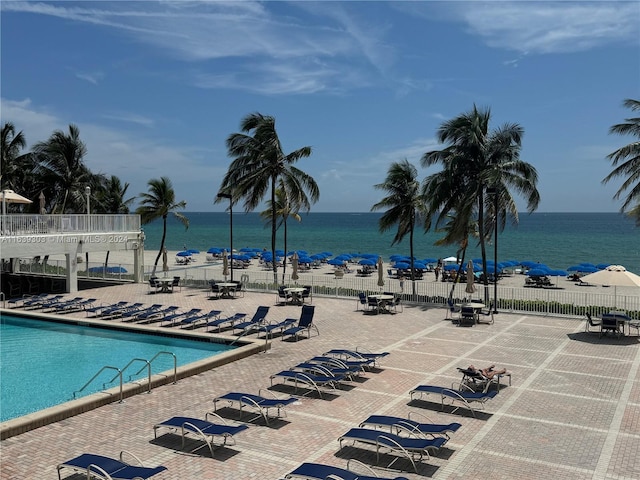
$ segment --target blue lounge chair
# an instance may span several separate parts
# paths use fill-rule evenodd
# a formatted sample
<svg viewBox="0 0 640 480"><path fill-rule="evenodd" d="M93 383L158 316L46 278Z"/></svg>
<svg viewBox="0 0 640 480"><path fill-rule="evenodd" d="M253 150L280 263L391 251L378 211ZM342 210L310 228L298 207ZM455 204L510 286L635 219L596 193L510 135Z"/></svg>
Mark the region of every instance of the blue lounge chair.
<svg viewBox="0 0 640 480"><path fill-rule="evenodd" d="M420 385L410 392L410 396L413 401L415 395L427 395L431 394L440 395L443 410L446 402L452 405L455 403L462 403L454 409L451 413L455 413L462 405L470 411L475 418L475 411L471 404L474 403L479 403L480 408L484 408L485 403L496 396L498 392L494 390L486 392L476 392L463 385L460 385L461 390L465 388L469 391L458 390L438 386L424 385Z"/></svg>
<svg viewBox="0 0 640 480"><path fill-rule="evenodd" d="M376 353L365 351L361 351L356 348L356 350L342 349L332 349L324 354L330 356L335 356L339 358L350 360L365 360L369 362L373 366L379 367L378 360L389 355L389 352L380 352Z"/></svg>
<svg viewBox="0 0 640 480"><path fill-rule="evenodd" d="M182 439L182 450L184 447L186 434L192 434L200 438L205 444L193 450L192 452L204 446L209 448L212 458L214 455L214 445L217 438L219 446L235 445L234 435L248 428L245 424L236 426L227 425L225 421L216 414L208 413L205 420L187 417L176 416L158 424L154 425L154 437L157 437L157 430L161 428L167 428L175 433L179 432ZM213 423L207 420L209 415L213 416L221 423Z"/></svg>
<svg viewBox="0 0 640 480"><path fill-rule="evenodd" d="M176 325L177 325L184 329L194 329L202 326L201 323L206 324L207 321L212 318L217 318L222 311L216 310L211 310L209 313L191 315L187 317L180 320Z"/></svg>
<svg viewBox="0 0 640 480"><path fill-rule="evenodd" d="M143 308L143 303L134 303L130 305L125 305L119 308L114 308L109 310L105 313L103 312L100 316L109 316L113 318L120 317L126 313L131 311L135 313Z"/></svg>
<svg viewBox="0 0 640 480"><path fill-rule="evenodd" d="M432 423L426 416L421 415L426 420L425 424L412 419L410 414L409 418L381 415L372 415L362 422L359 427L364 427L368 426L388 428L391 433L399 434L404 431L417 436L427 436L427 438L432 438L438 436L444 436L447 440L450 438L448 434L456 431L461 427L461 423L437 424Z"/></svg>
<svg viewBox="0 0 640 480"><path fill-rule="evenodd" d="M309 361L313 363L317 363L332 366L338 368L349 368L356 371L365 371L366 367L371 364L371 360L348 360L346 359L328 356L314 356Z"/></svg>
<svg viewBox="0 0 640 480"><path fill-rule="evenodd" d="M310 305L304 305L303 304L299 321L297 325L286 329L282 333L281 339L284 340L286 336L295 337L296 341L298 340L299 334L306 330L308 339L310 338L312 329L315 330L317 335L319 335L319 331L317 327L313 322L313 319L315 307Z"/></svg>
<svg viewBox="0 0 640 480"><path fill-rule="evenodd" d="M85 309L87 316L91 313L93 313L97 316L105 316L110 314L108 313L104 313L113 310L120 309L124 307L130 303L126 301L121 301L116 303L107 305L101 305Z"/></svg>
<svg viewBox="0 0 640 480"><path fill-rule="evenodd" d="M43 309L52 309L49 311L52 311L58 309L63 309L66 307L71 307L75 304L83 300L83 297L74 297L74 298L62 301L55 302L47 306L40 307Z"/></svg>
<svg viewBox="0 0 640 480"><path fill-rule="evenodd" d="M298 386L303 386L309 390L308 393L315 390L321 398L323 396L319 387L327 388L331 390L335 390L339 382L344 380L344 375L339 375L329 376L300 371L290 370L285 370L270 376L271 384L272 385L275 378L280 378L285 382L290 382L294 383L294 392L297 392Z"/></svg>
<svg viewBox="0 0 640 480"><path fill-rule="evenodd" d="M353 428L339 438L340 448L342 448L344 441L350 441L354 443L362 443L375 446L377 458L379 462L380 450L387 450L390 452L403 457L410 461L417 474L416 460L421 461L423 457L430 458L430 451L436 450L446 443L446 439L441 437L431 439L414 437L406 437L387 432L383 432L374 429L360 428ZM386 467L389 468L398 459L395 459Z"/></svg>
<svg viewBox="0 0 640 480"><path fill-rule="evenodd" d="M322 480L333 478L343 480L407 480L406 477L383 478L378 476L367 466L356 460L350 459L347 465L347 469L326 465L314 463L304 463L284 477L287 479L299 478L303 479ZM351 462L359 463L361 469L369 469L372 475L362 475L349 469Z"/></svg>
<svg viewBox="0 0 640 480"><path fill-rule="evenodd" d="M162 320L161 327L172 327L180 322L186 318L194 316L199 314L203 310L199 308L193 308L186 312L180 313L176 313L166 316Z"/></svg>
<svg viewBox="0 0 640 480"><path fill-rule="evenodd" d="M56 296L36 302L28 306L34 309L42 309L51 308L55 304L61 304L68 300L64 300L64 295L56 295Z"/></svg>
<svg viewBox="0 0 640 480"><path fill-rule="evenodd" d="M275 332L279 331L280 335L286 329L292 326L296 323L296 319L289 318L280 322L272 323L268 323L258 326L257 331L265 333L265 339L273 338Z"/></svg>
<svg viewBox="0 0 640 480"><path fill-rule="evenodd" d="M257 310L251 319L244 322L236 323L232 326L232 330L241 330L240 335L243 335L253 330L257 330L259 326L264 323L270 307L264 306L258 306Z"/></svg>
<svg viewBox="0 0 640 480"><path fill-rule="evenodd" d="M122 321L135 320L139 318L142 315L159 310L163 306L160 304L154 304L150 306L142 308L142 307L136 309L132 309L128 310L122 314Z"/></svg>
<svg viewBox="0 0 640 480"><path fill-rule="evenodd" d="M59 312L57 311L74 310L83 310L87 308L91 308L91 307L97 300L97 298L91 298L87 299L83 299L71 302L65 303L60 305L55 303L53 306L54 311Z"/></svg>
<svg viewBox="0 0 640 480"><path fill-rule="evenodd" d="M163 309L154 310L141 313L138 314L136 318L138 322L142 324L147 323L151 323L159 320L161 316L165 318L169 315L174 313L180 308L177 306L170 306Z"/></svg>
<svg viewBox="0 0 640 480"><path fill-rule="evenodd" d="M335 376L342 375L347 379L351 380L362 371L358 368L353 368L345 366L318 363L318 362L309 361L300 363L293 367L292 370L311 372L311 373L329 376Z"/></svg>
<svg viewBox="0 0 640 480"><path fill-rule="evenodd" d="M217 327L218 333L224 327L233 327L236 321L241 320L246 317L246 313L237 313L228 317L222 318L218 318L218 319L207 322L207 331L210 331L208 327Z"/></svg>
<svg viewBox="0 0 640 480"><path fill-rule="evenodd" d="M45 300L50 298L50 294L46 293L42 293L34 296L25 296L13 298L7 301L9 308L13 308L17 307L20 302L23 308L28 306Z"/></svg>
<svg viewBox="0 0 640 480"><path fill-rule="evenodd" d="M126 452L120 452L120 460L114 459L100 455L88 454L81 455L58 465L57 468L59 480L61 479L61 470L67 468L83 475L86 474L87 478L93 477L116 480L122 480L147 479L163 471L167 470L165 466L151 467L144 467L133 454L127 454L136 459L140 466L131 465L123 461L123 457Z"/></svg>
<svg viewBox="0 0 640 480"><path fill-rule="evenodd" d="M275 408L276 412L275 418L286 417L285 407L297 401L295 397L290 397L283 399L275 397L271 391L265 389L271 396L267 398L262 395L262 390L260 390L258 395L238 392L231 392L213 399L214 407L214 411L217 411L218 402L228 402L229 406L234 404L238 404L240 412L240 420L242 417L243 409L249 409L254 411L257 415L248 421L250 422L262 417L268 426L270 416L269 412Z"/></svg>

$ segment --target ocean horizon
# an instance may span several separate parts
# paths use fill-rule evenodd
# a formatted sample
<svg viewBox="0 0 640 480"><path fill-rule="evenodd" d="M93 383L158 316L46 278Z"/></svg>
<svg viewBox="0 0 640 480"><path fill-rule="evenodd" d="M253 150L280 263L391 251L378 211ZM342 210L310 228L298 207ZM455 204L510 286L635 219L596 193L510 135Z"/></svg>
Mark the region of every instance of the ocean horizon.
<svg viewBox="0 0 640 480"><path fill-rule="evenodd" d="M537 213L521 214L519 225L508 224L498 237L498 261L514 260L539 262L555 269L566 269L570 266L584 262L618 264L623 265L629 270L640 273L640 230L632 220L618 212L600 213ZM312 212L301 216L301 223L290 218L287 223L288 231L287 250L304 250L310 253L330 252L336 255L343 253L367 253L380 254L387 262L392 254L409 254L409 241L408 236L399 244L391 245L397 226L384 233L379 232L378 222L382 212L356 212L350 213ZM169 250L196 249L204 253L211 247L230 248L230 220L228 212L182 212L191 222L187 231L171 214L168 220L166 246ZM241 211L233 213L233 249L246 248L271 249L271 230L256 212L245 213ZM425 233L418 227L414 235L414 253L417 258L442 258L456 255L457 246L442 247L433 245L443 234L432 231ZM158 250L162 232L162 221L156 221L143 226L146 250ZM481 257L479 248L472 239L466 254L467 259ZM283 228L278 229L277 248L284 249ZM493 260L494 248L493 243L487 245L487 258Z"/></svg>

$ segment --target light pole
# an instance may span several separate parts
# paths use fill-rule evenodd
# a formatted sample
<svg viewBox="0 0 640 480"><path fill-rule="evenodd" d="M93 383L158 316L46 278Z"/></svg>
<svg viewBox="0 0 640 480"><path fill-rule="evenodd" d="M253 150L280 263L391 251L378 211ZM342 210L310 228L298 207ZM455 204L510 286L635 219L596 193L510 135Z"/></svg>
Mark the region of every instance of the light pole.
<svg viewBox="0 0 640 480"><path fill-rule="evenodd" d="M230 277L232 283L233 281L233 272L234 268L233 259L233 214L232 207L233 203L231 194L222 193L218 193L216 197L221 198L229 199L229 207L230 229L230 272Z"/></svg>
<svg viewBox="0 0 640 480"><path fill-rule="evenodd" d="M85 229L89 233L91 232L90 223L90 199L91 189L89 185L85 186L86 206L87 221ZM88 249L85 254L86 276L89 277L89 254Z"/></svg>
<svg viewBox="0 0 640 480"><path fill-rule="evenodd" d="M87 185L85 188L86 204L86 213L88 217L90 214L90 201L91 187Z"/></svg>
<svg viewBox="0 0 640 480"><path fill-rule="evenodd" d="M497 304L498 300L497 295L497 268L498 260L497 262L498 254L498 189L493 187L487 189L487 194L492 194L494 201L494 299L493 312L494 314L498 313L497 310Z"/></svg>

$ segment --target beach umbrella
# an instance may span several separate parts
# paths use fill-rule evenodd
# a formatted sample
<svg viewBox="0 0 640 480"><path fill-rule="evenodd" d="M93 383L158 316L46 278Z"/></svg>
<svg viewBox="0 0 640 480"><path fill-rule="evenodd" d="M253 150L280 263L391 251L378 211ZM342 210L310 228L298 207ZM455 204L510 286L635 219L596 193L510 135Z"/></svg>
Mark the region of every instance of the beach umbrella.
<svg viewBox="0 0 640 480"><path fill-rule="evenodd" d="M544 276L549 275L550 270L546 269L535 268L535 269L528 270L526 273L527 276Z"/></svg>
<svg viewBox="0 0 640 480"><path fill-rule="evenodd" d="M222 275L226 278L229 274L229 265L227 251L223 249L223 270Z"/></svg>
<svg viewBox="0 0 640 480"><path fill-rule="evenodd" d="M458 265L456 264L448 264L448 265L443 266L444 270L448 271L452 270L456 270L458 269Z"/></svg>
<svg viewBox="0 0 640 480"><path fill-rule="evenodd" d="M593 273L598 272L598 270L595 266L581 265L575 265L568 268L567 267L567 271L574 271L582 273Z"/></svg>
<svg viewBox="0 0 640 480"><path fill-rule="evenodd" d="M609 265L606 269L598 271L582 277L580 281L599 285L614 286L614 307L617 299L617 286L640 287L640 276L626 270L625 266L617 265Z"/></svg>
<svg viewBox="0 0 640 480"><path fill-rule="evenodd" d="M384 270L383 261L381 256L379 256L377 262L377 268L378 278L377 285L382 288L383 287L385 283L384 278Z"/></svg>
<svg viewBox="0 0 640 480"><path fill-rule="evenodd" d="M346 261L338 258L333 258L335 259L329 259L327 263L331 265L338 266L342 266L344 263Z"/></svg>
<svg viewBox="0 0 640 480"><path fill-rule="evenodd" d="M361 265L373 266L377 263L374 259L370 258L364 258L358 262Z"/></svg>
<svg viewBox="0 0 640 480"><path fill-rule="evenodd" d="M186 251L193 255L194 254L199 254L200 252L199 250L195 249L190 249Z"/></svg>
<svg viewBox="0 0 640 480"><path fill-rule="evenodd" d="M27 198L20 195L16 193L12 190L2 190L2 215L6 214L6 203L30 204L33 202Z"/></svg>
<svg viewBox="0 0 640 480"><path fill-rule="evenodd" d="M410 268L410 264L405 262L397 262L393 265L393 269L394 268L402 270Z"/></svg>
<svg viewBox="0 0 640 480"><path fill-rule="evenodd" d="M43 192L44 191L41 191L39 197L39 211L40 215L44 215L46 214L45 201L45 196Z"/></svg>
<svg viewBox="0 0 640 480"><path fill-rule="evenodd" d="M452 262L457 263L459 258L452 256L446 258L445 259L444 257L443 262L448 263Z"/></svg>
<svg viewBox="0 0 640 480"><path fill-rule="evenodd" d="M176 252L176 256L183 257L187 257L191 256L191 252L190 254L189 251L181 251L177 253Z"/></svg>
<svg viewBox="0 0 640 480"><path fill-rule="evenodd" d="M474 284L475 277L474 276L474 264L472 260L469 260L467 264L467 284L465 290L466 293L472 294L476 292L476 288Z"/></svg>
<svg viewBox="0 0 640 480"><path fill-rule="evenodd" d="M426 266L423 262L415 261L414 262L414 269L421 270L423 270L427 267Z"/></svg>
<svg viewBox="0 0 640 480"><path fill-rule="evenodd" d="M295 281L297 281L299 277L298 276L298 267L299 257L297 252L294 252L294 253L291 259L292 268L292 272L291 279Z"/></svg>

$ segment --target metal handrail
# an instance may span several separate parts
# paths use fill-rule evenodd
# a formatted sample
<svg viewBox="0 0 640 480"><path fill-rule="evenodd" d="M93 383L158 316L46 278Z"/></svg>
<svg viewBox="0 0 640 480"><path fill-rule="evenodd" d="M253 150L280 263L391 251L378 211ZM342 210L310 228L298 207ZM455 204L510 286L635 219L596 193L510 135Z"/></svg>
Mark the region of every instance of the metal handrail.
<svg viewBox="0 0 640 480"><path fill-rule="evenodd" d="M175 354L171 352L165 351L161 351L154 355L151 360L148 361L149 367L150 368L151 363L157 358L162 355L169 355L173 357L174 363L174 379L173 384L177 384L177 358ZM136 375L140 373L144 368L143 366L143 368L139 370L136 374Z"/></svg>
<svg viewBox="0 0 640 480"><path fill-rule="evenodd" d="M148 386L147 393L151 393L151 367L150 362L145 359L139 358L133 358L126 366L122 368L122 375L125 370L135 362L139 361L144 362L147 368L148 372ZM129 375L129 380L132 380L133 376L139 374L144 368L144 367L133 375ZM112 383L117 377L117 374L112 380L103 384L103 388L107 383Z"/></svg>
<svg viewBox="0 0 640 480"><path fill-rule="evenodd" d="M105 370L117 370L118 374L114 379L119 376L120 380L120 398L119 403L123 403L123 384L122 371L116 367L110 366L104 366L80 389L73 392L73 398L76 399L76 394L81 392L90 384Z"/></svg>

